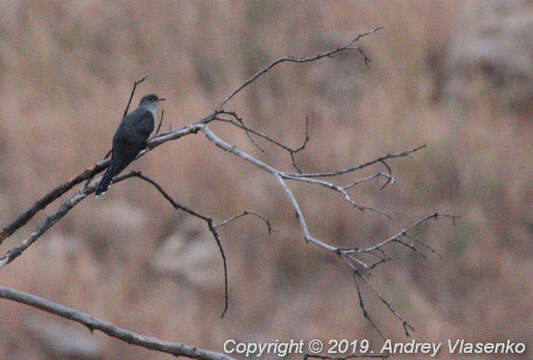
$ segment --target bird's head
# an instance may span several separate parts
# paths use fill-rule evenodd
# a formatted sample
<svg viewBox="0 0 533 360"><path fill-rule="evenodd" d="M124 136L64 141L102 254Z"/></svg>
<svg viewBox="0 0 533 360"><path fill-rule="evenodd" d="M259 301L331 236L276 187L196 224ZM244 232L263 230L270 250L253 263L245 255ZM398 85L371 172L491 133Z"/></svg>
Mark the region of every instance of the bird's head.
<svg viewBox="0 0 533 360"><path fill-rule="evenodd" d="M161 98L154 94L147 94L149 95L145 95L141 100L139 106L157 109L159 105L159 103L165 100L165 98Z"/></svg>

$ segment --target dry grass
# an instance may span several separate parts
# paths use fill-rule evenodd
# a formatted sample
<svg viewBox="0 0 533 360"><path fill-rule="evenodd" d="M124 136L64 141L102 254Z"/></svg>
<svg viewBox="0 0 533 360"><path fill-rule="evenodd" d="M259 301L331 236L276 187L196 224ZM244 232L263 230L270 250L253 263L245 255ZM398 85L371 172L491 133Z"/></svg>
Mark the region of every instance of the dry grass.
<svg viewBox="0 0 533 360"><path fill-rule="evenodd" d="M533 267L531 187L531 120L491 106L498 94L481 94L468 112L439 101L441 65L430 60L445 56L447 43L459 30L456 2L371 2L192 2L78 2L48 1L5 2L0 5L0 223L5 224L52 186L86 168L107 151L134 79L146 73L151 77L139 93L155 92L166 97L166 118L175 128L199 119L236 86L259 67L282 55L308 55L339 44L378 24L386 28L362 43L373 61L369 72L356 56L343 56L312 65L283 65L249 89L232 104L250 124L293 146L303 139L304 115L311 118L311 142L301 161L307 169L332 169L428 142L429 148L409 159L392 162L398 183L379 194L373 186L363 186L356 199L394 211L395 222L347 208L337 197L315 189L295 187L316 234L338 244L373 241L436 209L462 216L456 228L444 223L431 223L416 234L444 254L445 262L432 257L425 261L400 248L392 253L398 259L375 273L373 279L417 329L417 338L441 340L457 337L485 341L509 338L529 342L533 321L531 305ZM147 266L160 243L184 223L184 217L174 213L148 185L133 180L114 188L102 199L85 201L26 253L0 273L0 283L37 294L142 333L221 351L224 339L363 338L379 340L358 309L352 279L333 257L305 245L289 206L274 180L207 143L201 136L192 136L156 150L134 165L161 182L176 199L221 219L246 208L269 216L278 232L267 237L262 223L253 220L236 223L222 231L229 262L232 307L224 320L217 318L223 306L222 289L202 289L152 273ZM0 358L41 358L37 350L23 350L22 319L39 314L35 310L3 301L0 310ZM97 335L109 358L152 359L168 358ZM263 156L235 131L220 130L226 138L278 166L289 166L289 158L272 151ZM368 303L386 334L401 340L402 329L377 301ZM3 246L4 250L28 234L29 229L22 230Z"/></svg>

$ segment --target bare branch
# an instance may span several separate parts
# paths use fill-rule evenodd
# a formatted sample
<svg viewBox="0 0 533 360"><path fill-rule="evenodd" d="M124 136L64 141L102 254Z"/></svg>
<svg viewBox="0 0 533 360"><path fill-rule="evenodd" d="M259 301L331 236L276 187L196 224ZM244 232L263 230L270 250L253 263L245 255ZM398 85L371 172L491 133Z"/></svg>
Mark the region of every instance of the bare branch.
<svg viewBox="0 0 533 360"><path fill-rule="evenodd" d="M250 215L254 216L264 221L267 227L269 235L270 234L272 233L272 228L270 220L262 215L258 214L259 213L251 212L246 210L239 214L226 219L219 223L214 225L215 228L217 228L225 225L233 221L245 216Z"/></svg>
<svg viewBox="0 0 533 360"><path fill-rule="evenodd" d="M49 216L26 238L10 250L5 253L5 255L0 258L0 269L15 259L45 233L62 218L74 207L89 195L94 192L97 184L94 182L86 186L82 187L79 191L75 193L60 206L56 212ZM133 176L132 172L115 178L114 183L119 182Z"/></svg>
<svg viewBox="0 0 533 360"><path fill-rule="evenodd" d="M406 336L411 337L409 330L416 331L413 326L412 326L399 314L385 297L375 288L364 274L358 273L357 276L366 282L373 291L386 306L389 310L397 319L401 321Z"/></svg>
<svg viewBox="0 0 533 360"><path fill-rule="evenodd" d="M305 147L309 140L308 119L306 116L306 130L304 143L299 148L294 149L274 139L268 135L259 131L255 130L244 125L243 120L235 112L225 111L223 110L218 112L215 118L218 121L232 124L234 126L244 130L248 135L252 134L264 139L269 142L290 153L291 155L298 152L302 151ZM234 118L234 120L232 120L220 117L220 115L228 115ZM260 146L253 139L252 141L258 146ZM262 153L265 150L261 147ZM295 167L297 170L298 168L296 165Z"/></svg>
<svg viewBox="0 0 533 360"><path fill-rule="evenodd" d="M301 172L296 163L294 156L294 154L304 149L309 140L308 125L308 118L306 118L306 133L304 142L300 147L293 149L273 139L268 135L246 127L240 123L215 116L215 120L227 122L248 132L258 136L268 141L289 152L294 166L300 174L293 174L282 172L277 170L284 178L296 181L309 182L307 183L317 184L336 191L342 194L349 203L356 208L362 211L367 210L373 211L390 219L391 217L385 212L376 208L359 205L352 199L350 194L345 190L351 187L355 186L357 182L344 187L338 186L330 182L306 177L302 176ZM229 115L235 118L240 118L233 112L221 111L217 113L217 115L222 114ZM376 160L374 163L381 162L386 166L390 173L390 169L382 158ZM380 173L385 177L391 177L391 175ZM396 154L390 154L385 157L393 156ZM361 180L358 182L365 181L367 180ZM384 186L388 185L387 181Z"/></svg>
<svg viewBox="0 0 533 360"><path fill-rule="evenodd" d="M296 212L297 219L302 229L306 242L311 242L317 245L326 249L335 252L337 247L328 244L312 236L309 231L305 218L297 201L291 190L283 179L279 173L276 176L282 187L285 191L291 202Z"/></svg>
<svg viewBox="0 0 533 360"><path fill-rule="evenodd" d="M155 135L158 135L160 132L161 127L163 122L164 116L164 109L162 109L160 119L160 121L156 130Z"/></svg>
<svg viewBox="0 0 533 360"><path fill-rule="evenodd" d="M257 147L260 151L264 153L265 149L258 143L255 140L250 133L254 132L253 130L245 126L243 119L234 112L221 110L216 112L216 120L223 122L227 122L240 128L244 130L248 138L253 145ZM218 117L219 114L228 115L234 118L234 121Z"/></svg>
<svg viewBox="0 0 533 360"><path fill-rule="evenodd" d="M424 254L417 250L413 243L408 243L400 239L397 239L393 241L403 246L411 250L412 250L415 255L418 255L426 259L426 257Z"/></svg>
<svg viewBox="0 0 533 360"><path fill-rule="evenodd" d="M379 189L382 190L387 185L394 182L394 177L386 173L380 172L378 172L373 175L359 179L358 179L347 185L342 187L344 190L348 190L362 183L370 181L374 179L378 179L378 181L380 177L384 177L387 179L386 183Z"/></svg>
<svg viewBox="0 0 533 360"><path fill-rule="evenodd" d="M390 153L386 155L380 157L357 166L329 172L317 173L289 174L291 175L310 178L317 177L329 177L341 175L359 170L383 161L389 159L404 157L408 157L413 153L426 147L428 145L424 144L409 150L398 152Z"/></svg>
<svg viewBox="0 0 533 360"><path fill-rule="evenodd" d="M386 338L383 333L380 329L376 324L366 309L365 305L363 300L362 293L360 286L359 281L360 274L356 271L354 271L354 280L356 287L359 303L359 305L363 313L363 315L376 330L383 339L387 339Z"/></svg>
<svg viewBox="0 0 533 360"><path fill-rule="evenodd" d="M411 225L407 228L402 230L398 233L372 246L362 249L356 249L346 250L346 253L365 253L377 250L388 244L388 243L396 241L421 224L431 219L437 219L440 217L451 218L454 223L456 218L459 218L456 215L440 214L437 212L430 215L424 217L418 220Z"/></svg>
<svg viewBox="0 0 533 360"><path fill-rule="evenodd" d="M174 199L155 181L148 177L144 175L139 171L131 171L131 176L137 177L149 183L155 187L172 206L177 210L181 210L191 215L199 218L205 221L209 221L213 219L200 213L192 209L178 203Z"/></svg>
<svg viewBox="0 0 533 360"><path fill-rule="evenodd" d="M394 182L394 178L392 175L392 170L389 166L385 160L381 160L382 165L387 169L387 174L384 174L384 175L387 179L383 186L379 189L382 190L390 183L392 183Z"/></svg>
<svg viewBox="0 0 533 360"><path fill-rule="evenodd" d="M284 173L284 177L290 180L298 181L303 182L320 185L340 193L344 196L345 200L347 201L354 207L361 211L367 210L375 212L388 218L388 219L392 219L390 215L383 211L372 207L359 205L352 199L350 194L342 187L336 185L330 182L314 178L298 177L288 174Z"/></svg>
<svg viewBox="0 0 533 360"><path fill-rule="evenodd" d="M277 59L262 69L258 71L227 96L216 108L217 111L222 110L227 103L236 95L246 87L280 63L287 62L303 63L316 61L324 58L331 57L336 54L341 52L353 50L352 45L362 38L382 29L381 25L367 32L360 34L346 45L341 47L318 54L314 56L306 57L298 57L288 56ZM365 63L368 67L369 59L360 48L356 48L364 58Z"/></svg>
<svg viewBox="0 0 533 360"><path fill-rule="evenodd" d="M297 173L302 173L302 171L298 166L296 162L295 155L297 153L305 149L305 148L307 144L310 139L309 132L309 118L307 117L304 119L306 120L305 137L303 144L299 147L295 149L292 149L289 151L294 168L299 172Z"/></svg>
<svg viewBox="0 0 533 360"><path fill-rule="evenodd" d="M147 79L147 75L146 75L141 78L141 79L134 81L133 87L127 104L125 109L124 112L122 119L128 114L129 108L131 104L132 100L136 90L137 86L143 82Z"/></svg>
<svg viewBox="0 0 533 360"><path fill-rule="evenodd" d="M305 131L305 138L303 144L297 148L292 148L278 141L263 133L245 126L241 118L234 112L226 111L222 110L217 113L216 120L229 123L235 126L244 130L252 142L263 152L265 152L264 148L263 148L255 141L251 135L253 134L275 145L289 153L294 167L299 173L303 173L296 163L295 154L305 149L307 144L310 139L309 132L309 119L307 116L305 119L306 126ZM221 117L218 115L228 115L234 118L236 120L229 120Z"/></svg>
<svg viewBox="0 0 533 360"><path fill-rule="evenodd" d="M24 212L14 221L4 227L0 233L0 243L14 233L18 229L26 224L38 212L43 209L58 198L78 184L86 180L105 169L108 165L110 159L102 159L93 166L87 169L78 175L53 189Z"/></svg>
<svg viewBox="0 0 533 360"><path fill-rule="evenodd" d="M415 242L421 246L425 248L440 258L441 261L444 261L444 257L436 250L432 247L424 243L413 237L408 234L406 234L405 237Z"/></svg>
<svg viewBox="0 0 533 360"><path fill-rule="evenodd" d="M0 297L6 299L31 306L42 310L79 323L86 326L91 332L98 330L110 336L131 344L143 347L149 349L178 356L182 356L190 358L208 360L234 360L233 358L222 353L215 352L184 344L168 342L157 338L145 336L119 327L94 317L92 315L69 308L40 297L6 287L0 285Z"/></svg>

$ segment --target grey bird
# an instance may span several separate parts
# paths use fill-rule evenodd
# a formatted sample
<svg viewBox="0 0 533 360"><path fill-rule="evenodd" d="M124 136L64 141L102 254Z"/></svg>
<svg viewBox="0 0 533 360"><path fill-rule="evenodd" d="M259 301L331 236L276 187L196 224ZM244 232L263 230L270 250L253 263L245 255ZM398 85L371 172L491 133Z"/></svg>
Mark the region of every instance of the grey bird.
<svg viewBox="0 0 533 360"><path fill-rule="evenodd" d="M131 112L124 117L114 135L111 160L108 168L97 188L95 195L98 196L106 192L115 176L116 176L128 166L146 146L146 142L155 127L156 112L161 101L166 100L154 94L148 94L142 98L137 109Z"/></svg>

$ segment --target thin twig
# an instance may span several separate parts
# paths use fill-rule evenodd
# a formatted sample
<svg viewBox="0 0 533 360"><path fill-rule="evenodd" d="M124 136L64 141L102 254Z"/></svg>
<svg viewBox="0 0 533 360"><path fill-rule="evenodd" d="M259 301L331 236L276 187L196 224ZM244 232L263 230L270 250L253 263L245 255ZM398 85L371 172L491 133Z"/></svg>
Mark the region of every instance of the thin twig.
<svg viewBox="0 0 533 360"><path fill-rule="evenodd" d="M358 277L367 283L369 286L382 302L386 305L389 310L397 319L401 321L406 336L411 337L409 330L416 331L413 326L410 325L394 308L390 303L372 284L367 277L363 274L359 273Z"/></svg>
<svg viewBox="0 0 533 360"><path fill-rule="evenodd" d="M400 243L399 244L409 249L416 255L418 255L425 259L426 259L426 256L421 252L417 250L413 243L408 243L400 239L396 239L392 242Z"/></svg>
<svg viewBox="0 0 533 360"><path fill-rule="evenodd" d="M252 136L251 132L252 132L244 123L243 119L239 116L238 116L236 112L231 112L222 110L215 112L217 113L216 120L227 122L239 127L244 130L248 138L253 145L257 147L260 151L264 153L266 152L264 148L258 143L255 140ZM217 116L221 114L223 114L232 116L238 124L235 124L232 120L228 120L221 118Z"/></svg>
<svg viewBox="0 0 533 360"><path fill-rule="evenodd" d="M391 179L395 179L390 174L384 173L380 171L370 176L358 179L345 186L341 187L345 190L348 190L362 183L370 181L374 179L378 179L381 177L385 177L387 180L384 186L379 189L381 190L383 189L385 185L392 183Z"/></svg>
<svg viewBox="0 0 533 360"><path fill-rule="evenodd" d="M366 308L364 303L360 286L359 281L360 273L354 270L353 274L359 302L359 305L363 313L363 315L376 330L383 339L386 339L383 333L380 329L376 324L368 312Z"/></svg>
<svg viewBox="0 0 533 360"><path fill-rule="evenodd" d="M269 235L270 234L272 234L272 228L270 220L264 216L254 212L251 212L246 210L241 213L228 218L219 223L215 224L214 227L217 228L225 225L233 221L245 216L250 215L254 216L264 221L267 227Z"/></svg>
<svg viewBox="0 0 533 360"><path fill-rule="evenodd" d="M394 182L394 178L392 175L392 170L384 159L379 162L387 169L387 174L384 174L384 177L385 175L387 179L383 186L379 189L382 190L390 183L392 183Z"/></svg>
<svg viewBox="0 0 533 360"><path fill-rule="evenodd" d="M268 135L264 133L258 131L245 126L243 120L235 112L220 110L222 111L217 112L216 120L223 122L229 123L235 126L244 130L252 142L263 152L266 151L257 143L256 143L251 134L258 136L288 152L290 155L294 168L300 173L303 173L296 163L295 154L305 149L307 144L310 139L309 132L309 119L307 116L305 119L305 137L302 145L296 148L292 148L274 139ZM228 115L234 118L236 120L229 120L221 117L218 115Z"/></svg>
<svg viewBox="0 0 533 360"><path fill-rule="evenodd" d="M442 217L451 218L453 222L458 217L454 215L442 214L436 212L432 214L424 217L416 221L407 228L402 230L396 234L372 246L362 249L353 250L352 252L363 253L370 252L382 247L391 242L395 241L400 238L406 235L410 231L417 227L419 225L431 219L438 219L438 217Z"/></svg>
<svg viewBox="0 0 533 360"><path fill-rule="evenodd" d="M381 162L384 160L403 157L408 157L413 153L422 149L428 145L424 144L411 149L405 151L390 153L375 159L356 166L334 171L318 173L306 173L300 174L298 173L290 175L310 178L317 177L328 177L337 176L356 171Z"/></svg>
<svg viewBox="0 0 533 360"><path fill-rule="evenodd" d="M155 135L158 135L160 131L163 121L164 117L164 109L162 109L159 123L155 133Z"/></svg>
<svg viewBox="0 0 533 360"><path fill-rule="evenodd" d="M430 246L422 242L408 234L406 234L405 237L415 242L428 250L432 253L439 257L441 261L444 261L444 258L437 250Z"/></svg>
<svg viewBox="0 0 533 360"><path fill-rule="evenodd" d="M129 109L130 106L137 87L140 83L144 82L147 78L147 75L146 75L141 78L141 79L134 81L133 87L128 101L125 109L123 115L122 119L125 118L128 113Z"/></svg>
<svg viewBox="0 0 533 360"><path fill-rule="evenodd" d="M307 144L310 139L309 132L309 119L307 116L305 119L306 123L305 132L305 136L303 144L299 147L295 149L291 149L291 151L289 151L292 162L294 167L298 172L298 173L302 173L302 171L297 164L295 157L295 154L299 152L304 150Z"/></svg>

